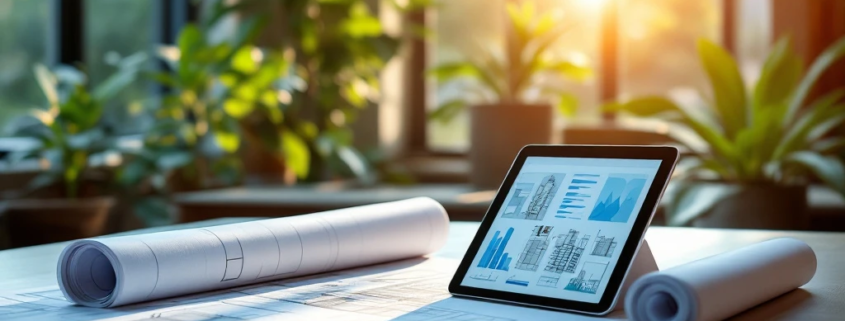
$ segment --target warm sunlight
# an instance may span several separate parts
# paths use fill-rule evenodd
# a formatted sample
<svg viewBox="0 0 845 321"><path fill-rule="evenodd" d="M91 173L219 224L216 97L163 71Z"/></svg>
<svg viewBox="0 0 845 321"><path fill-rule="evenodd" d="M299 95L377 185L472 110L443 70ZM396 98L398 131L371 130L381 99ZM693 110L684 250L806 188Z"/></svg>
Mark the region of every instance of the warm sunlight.
<svg viewBox="0 0 845 321"><path fill-rule="evenodd" d="M574 0L573 3L577 5L577 6L586 10L597 10L601 9L602 5L609 1L614 1L612 0Z"/></svg>

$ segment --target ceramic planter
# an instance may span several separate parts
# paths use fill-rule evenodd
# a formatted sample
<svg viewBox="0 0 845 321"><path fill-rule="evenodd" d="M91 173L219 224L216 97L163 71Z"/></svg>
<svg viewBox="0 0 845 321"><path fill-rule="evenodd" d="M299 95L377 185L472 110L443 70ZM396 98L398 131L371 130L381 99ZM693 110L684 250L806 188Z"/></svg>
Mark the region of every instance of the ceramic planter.
<svg viewBox="0 0 845 321"><path fill-rule="evenodd" d="M495 189L500 186L513 160L523 146L530 144L548 144L552 142L553 130L553 107L546 104L533 105L525 104L497 104L493 105L478 105L470 108L471 129L469 158L471 162L470 183L478 189Z"/></svg>

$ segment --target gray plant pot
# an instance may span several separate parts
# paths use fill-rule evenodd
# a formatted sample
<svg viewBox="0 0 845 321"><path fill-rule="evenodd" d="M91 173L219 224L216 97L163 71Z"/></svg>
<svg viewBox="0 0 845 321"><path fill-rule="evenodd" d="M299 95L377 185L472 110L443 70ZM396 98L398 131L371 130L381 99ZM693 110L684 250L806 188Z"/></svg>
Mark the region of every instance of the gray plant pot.
<svg viewBox="0 0 845 321"><path fill-rule="evenodd" d="M804 230L809 228L809 218L807 214L807 186L781 186L770 184L738 185L729 186L725 183L701 183L715 186L722 185L727 188L735 189L735 192L725 197L703 216L696 219L692 222L693 226L700 227L759 229L788 230Z"/></svg>
<svg viewBox="0 0 845 321"><path fill-rule="evenodd" d="M470 182L477 189L497 189L502 182L514 158L522 147L529 144L548 144L552 142L552 136L553 108L547 104L532 105L526 104L497 104L472 106L470 109L471 129L469 158L471 162Z"/></svg>

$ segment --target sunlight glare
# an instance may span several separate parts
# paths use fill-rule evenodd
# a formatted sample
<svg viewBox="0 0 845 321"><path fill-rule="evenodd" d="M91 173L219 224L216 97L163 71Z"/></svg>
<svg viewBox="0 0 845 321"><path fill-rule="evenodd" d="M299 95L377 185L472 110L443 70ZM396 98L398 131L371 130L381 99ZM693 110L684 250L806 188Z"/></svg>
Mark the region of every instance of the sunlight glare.
<svg viewBox="0 0 845 321"><path fill-rule="evenodd" d="M578 6L584 9L589 10L597 10L601 9L605 2L610 1L612 0L574 0L574 3Z"/></svg>

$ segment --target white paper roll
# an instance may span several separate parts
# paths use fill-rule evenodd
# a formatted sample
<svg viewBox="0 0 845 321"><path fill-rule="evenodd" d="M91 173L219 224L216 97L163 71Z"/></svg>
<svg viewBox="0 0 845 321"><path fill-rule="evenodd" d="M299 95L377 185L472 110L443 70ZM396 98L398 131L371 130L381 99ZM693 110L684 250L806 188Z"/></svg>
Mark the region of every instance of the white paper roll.
<svg viewBox="0 0 845 321"><path fill-rule="evenodd" d="M242 285L379 263L423 255L437 250L446 242L450 220L442 206L431 198L415 198L408 200L364 206L300 216L255 221L235 224L148 234L80 240L69 244L59 256L58 283L66 298L77 304L93 307L112 307L139 302Z"/></svg>
<svg viewBox="0 0 845 321"><path fill-rule="evenodd" d="M816 270L816 257L814 252L805 242L790 238L779 238L770 240L661 271L650 273L634 282L626 296L625 309L630 319L636 321L699 321L722 320L804 285L811 280Z"/></svg>

